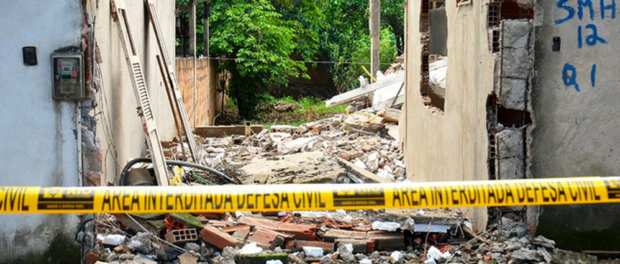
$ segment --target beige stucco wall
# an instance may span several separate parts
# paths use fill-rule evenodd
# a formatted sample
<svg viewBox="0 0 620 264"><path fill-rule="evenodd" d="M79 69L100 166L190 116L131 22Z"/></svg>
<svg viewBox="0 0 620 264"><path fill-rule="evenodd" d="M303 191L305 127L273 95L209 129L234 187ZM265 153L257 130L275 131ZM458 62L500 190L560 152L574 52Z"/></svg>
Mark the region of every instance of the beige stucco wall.
<svg viewBox="0 0 620 264"><path fill-rule="evenodd" d="M406 9L407 22L406 51L406 108L404 116L406 122L401 123L406 138L405 153L408 177L414 181L464 181L488 179L488 135L486 127L486 100L493 90L494 58L489 49L486 22L487 7L484 1L478 1L457 7L454 0L450 0L446 5L448 20L448 55L449 59L445 113L435 113L422 104L420 92L421 68L420 15L420 1L408 1ZM486 208L470 208L465 210L478 230L486 226Z"/></svg>
<svg viewBox="0 0 620 264"><path fill-rule="evenodd" d="M94 26L96 42L99 47L103 61L100 65L102 88L98 95L99 110L103 112L98 115L97 135L102 142L105 182L113 182L117 174L129 159L146 156L145 138L142 123L136 112L137 103L131 83L117 27L110 15L110 0L90 1L89 13L97 15ZM157 63L156 56L159 52L154 32L148 20L148 16L143 1L134 1L124 0L126 6L129 23L136 47L140 54L141 61L146 80L152 107L161 139L170 140L174 135L174 121L161 75ZM175 9L175 2L171 0L151 0L156 9L170 58L174 65Z"/></svg>
<svg viewBox="0 0 620 264"><path fill-rule="evenodd" d="M620 123L618 116L620 110L617 101L620 96L620 81L618 66L618 53L620 53L620 2L602 1L608 7L615 7L615 17L610 9L601 10L600 1L592 1L593 19L590 19L590 10L583 6L583 20L578 17L579 6L577 1L568 1L565 6L576 13L571 17L566 9L557 7L557 1L538 0L537 12L546 14L538 21L539 25L536 34L536 75L532 92L532 106L536 116L536 126L532 133L532 175L537 178L568 177L598 175L607 176L620 175L620 138L618 134ZM618 250L620 242L620 204L549 206L545 206L541 212L537 232L557 241L558 247L579 251L584 250ZM565 85L563 78L564 67L568 64L573 65L576 72L576 80L580 87L578 91L574 85ZM586 25L595 25L599 37L605 40L605 44L599 42L589 46L585 39L593 33ZM552 51L553 41L556 37L561 39L561 50ZM597 65L594 85L592 81L592 65ZM579 47L579 30L580 26L582 30L583 46Z"/></svg>

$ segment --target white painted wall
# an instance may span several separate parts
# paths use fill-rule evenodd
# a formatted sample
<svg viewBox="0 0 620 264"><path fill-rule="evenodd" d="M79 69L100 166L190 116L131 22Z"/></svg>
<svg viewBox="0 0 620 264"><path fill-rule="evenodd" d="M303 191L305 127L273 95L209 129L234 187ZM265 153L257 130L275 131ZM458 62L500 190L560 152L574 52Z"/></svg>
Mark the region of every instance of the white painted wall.
<svg viewBox="0 0 620 264"><path fill-rule="evenodd" d="M51 68L50 56L54 50L67 46L75 46L80 44L81 17L79 1L69 0L39 1L35 0L22 0L18 1L0 1L0 89L2 93L0 98L0 177L2 186L75 186L78 182L77 140L74 133L76 104L68 102L57 102L52 99ZM31 252L41 252L46 249L48 240L58 231L73 232L77 224L76 216L40 215L0 215L0 259L5 260ZM22 56L23 46L37 46L38 66L24 66Z"/></svg>
<svg viewBox="0 0 620 264"><path fill-rule="evenodd" d="M97 100L99 104L97 111L101 111L105 114L98 115L97 137L102 141L105 182L113 182L124 165L131 159L146 156L145 138L142 123L136 112L137 103L131 83L117 27L110 15L110 0L99 0L98 9L92 0L89 9L91 16L96 14L95 33L95 38L100 49L103 61L100 65L102 76L103 89L99 92ZM155 56L159 53L154 32L149 22L143 1L133 1L125 0L127 11L127 16L136 47L140 55L154 114L160 134L161 140L171 140L174 135L174 121ZM170 57L174 65L175 23L175 0L151 0L155 5Z"/></svg>
<svg viewBox="0 0 620 264"><path fill-rule="evenodd" d="M80 1L70 0L40 1L32 0L0 1L0 86L2 93L0 97L0 186L78 186L78 174L77 142L75 132L76 102L57 102L52 99L50 57L53 51L63 47L81 45L80 41L83 19ZM103 59L101 80L102 88L96 95L97 138L101 140L104 157L104 173L109 181L113 181L118 171L129 159L144 156L146 152L141 122L136 113L137 106L116 27L110 16L109 0L88 1L89 22L94 23L95 37ZM0 257L3 261L45 251L51 238L59 231L72 234L77 226L77 218L73 215L0 215ZM159 53L143 2L126 0L130 24L136 45L140 52L155 117L163 140L171 140L173 133L173 119L155 57ZM173 0L152 0L155 4L170 53L170 57L174 59L175 16ZM37 46L38 66L24 66L22 58L23 46Z"/></svg>

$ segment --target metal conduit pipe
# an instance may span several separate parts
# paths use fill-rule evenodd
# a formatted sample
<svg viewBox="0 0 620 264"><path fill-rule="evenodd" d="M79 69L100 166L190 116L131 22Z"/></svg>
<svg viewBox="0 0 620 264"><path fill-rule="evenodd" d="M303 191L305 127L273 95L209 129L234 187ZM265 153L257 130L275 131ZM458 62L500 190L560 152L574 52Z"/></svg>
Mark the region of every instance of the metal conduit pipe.
<svg viewBox="0 0 620 264"><path fill-rule="evenodd" d="M202 170L207 171L223 178L230 183L233 183L234 181L232 178L221 172L212 168L207 167L202 165L192 163L177 161L167 160L165 164L172 165L190 167ZM130 161L126 164L122 171L120 175L119 184L120 186L124 186L125 178L132 166L138 163L152 163L152 158L138 158Z"/></svg>

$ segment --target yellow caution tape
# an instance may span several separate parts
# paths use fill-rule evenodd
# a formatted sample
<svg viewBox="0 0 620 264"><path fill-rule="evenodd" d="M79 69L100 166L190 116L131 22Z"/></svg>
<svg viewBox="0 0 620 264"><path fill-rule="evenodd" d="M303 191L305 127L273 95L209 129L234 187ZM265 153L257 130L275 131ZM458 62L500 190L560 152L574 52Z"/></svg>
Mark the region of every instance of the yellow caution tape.
<svg viewBox="0 0 620 264"><path fill-rule="evenodd" d="M568 178L491 181L422 183L305 185L270 185L166 187L25 187L0 187L0 214L42 213L49 214L92 213L145 213L259 211L331 210L439 208L483 206L552 205L598 203L620 203L620 177L592 177L590 178Z"/></svg>

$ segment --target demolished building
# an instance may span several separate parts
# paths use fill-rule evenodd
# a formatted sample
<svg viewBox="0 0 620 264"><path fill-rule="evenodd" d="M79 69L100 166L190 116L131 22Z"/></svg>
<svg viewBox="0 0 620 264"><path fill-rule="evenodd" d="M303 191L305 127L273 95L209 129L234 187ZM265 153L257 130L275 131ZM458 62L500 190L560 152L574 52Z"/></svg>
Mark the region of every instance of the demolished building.
<svg viewBox="0 0 620 264"><path fill-rule="evenodd" d="M493 180L604 175L618 175L620 170L618 166L617 137L611 132L619 128L612 113L617 112L617 105L609 100L617 97L619 81L615 73L615 54L619 51L616 13L619 8L614 1L466 0L446 1L442 8L433 0L408 1L406 8L406 99L402 117L400 135L404 141L408 179L421 181ZM574 205L561 207L490 209L477 209L469 213L476 226L484 227L489 219L497 219L507 213L517 213L537 232L558 240L559 245L576 250L617 249L617 240L620 236L619 205ZM434 89L429 71L431 65L444 57L448 58L445 94ZM438 30L448 34L432 34Z"/></svg>

